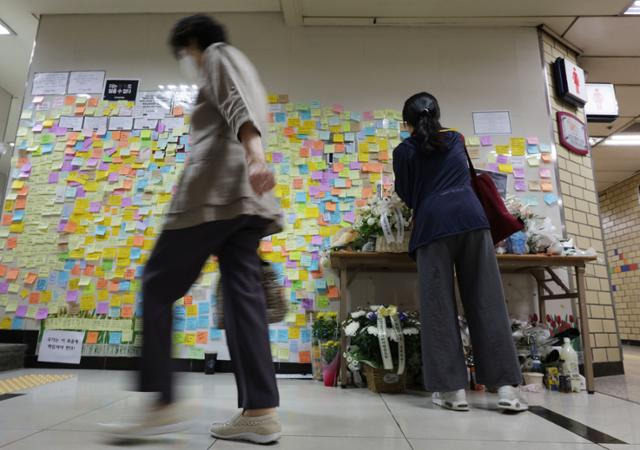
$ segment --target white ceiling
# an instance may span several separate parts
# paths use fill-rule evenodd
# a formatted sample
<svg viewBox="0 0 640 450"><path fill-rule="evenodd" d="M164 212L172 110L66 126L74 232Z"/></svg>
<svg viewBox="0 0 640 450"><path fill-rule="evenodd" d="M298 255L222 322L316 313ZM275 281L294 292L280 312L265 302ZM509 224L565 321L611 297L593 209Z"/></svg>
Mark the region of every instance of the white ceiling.
<svg viewBox="0 0 640 450"><path fill-rule="evenodd" d="M16 36L0 37L0 86L18 98L22 95L30 56L37 29L37 16L44 14L158 13L181 12L282 12L285 21L292 26L344 25L377 26L430 26L447 25L470 26L535 26L544 24L585 52L580 62L587 72L589 81L615 83L621 110L621 118L612 125L590 124L590 133L595 136L607 136L640 117L640 17L620 17L621 13L631 4L632 0L537 0L533 1L493 0L201 0L0 0L0 19L17 32ZM597 187L600 191L640 170L640 157L633 157L636 150L640 156L640 149L598 146L593 151Z"/></svg>

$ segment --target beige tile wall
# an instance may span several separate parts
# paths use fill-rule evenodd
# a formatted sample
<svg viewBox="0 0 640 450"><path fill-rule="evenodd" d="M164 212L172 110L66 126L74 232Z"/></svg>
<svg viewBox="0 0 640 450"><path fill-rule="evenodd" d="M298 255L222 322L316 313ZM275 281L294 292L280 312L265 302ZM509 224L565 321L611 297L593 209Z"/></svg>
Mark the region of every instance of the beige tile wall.
<svg viewBox="0 0 640 450"><path fill-rule="evenodd" d="M613 294L615 300L620 339L640 341L640 198L639 193L640 173L607 189L600 194L600 202L604 234L608 253L608 260L610 265Z"/></svg>
<svg viewBox="0 0 640 450"><path fill-rule="evenodd" d="M568 236L573 238L576 245L582 249L594 248L598 253L600 262L589 264L586 270L587 275L586 279L587 289L586 296L589 312L590 337L593 348L593 363L622 361L616 320L607 268L603 235L599 215L598 197L594 181L591 155L580 156L567 151L559 142L556 112L563 111L573 113L585 122L583 109L573 108L556 97L551 65L559 56L575 62L577 56L573 51L551 36L541 31L542 43L549 91L555 142L557 150L560 190L564 208L566 232Z"/></svg>

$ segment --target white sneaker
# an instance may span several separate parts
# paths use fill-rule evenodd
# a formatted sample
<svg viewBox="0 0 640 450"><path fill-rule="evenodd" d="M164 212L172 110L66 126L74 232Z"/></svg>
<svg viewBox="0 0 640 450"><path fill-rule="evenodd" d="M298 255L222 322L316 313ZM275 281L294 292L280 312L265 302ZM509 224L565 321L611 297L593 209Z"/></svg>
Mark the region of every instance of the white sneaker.
<svg viewBox="0 0 640 450"><path fill-rule="evenodd" d="M432 395L432 402L435 404L444 408L456 411L469 411L469 405L466 399L466 393L464 389L461 389L456 391L442 392L434 392Z"/></svg>
<svg viewBox="0 0 640 450"><path fill-rule="evenodd" d="M509 385L505 385L498 389L498 408L508 411L520 412L528 410L528 404L522 400L519 395L518 389L514 387Z"/></svg>
<svg viewBox="0 0 640 450"><path fill-rule="evenodd" d="M240 413L236 415L230 420L224 423L214 423L210 430L211 436L218 439L247 441L259 444L266 444L274 442L281 438L282 428L276 412L265 415L256 417L245 416Z"/></svg>
<svg viewBox="0 0 640 450"><path fill-rule="evenodd" d="M159 408L150 408L143 412L139 417L118 423L99 424L101 431L106 438L112 441L120 441L135 440L183 431L187 428L187 420L181 409L174 404L172 404Z"/></svg>

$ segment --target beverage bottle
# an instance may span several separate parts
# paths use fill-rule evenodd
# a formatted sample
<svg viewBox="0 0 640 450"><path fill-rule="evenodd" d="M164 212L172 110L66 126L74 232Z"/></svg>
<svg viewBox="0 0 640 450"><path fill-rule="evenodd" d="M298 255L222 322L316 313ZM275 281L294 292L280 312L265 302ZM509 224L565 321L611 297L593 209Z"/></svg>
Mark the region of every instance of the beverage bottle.
<svg viewBox="0 0 640 450"><path fill-rule="evenodd" d="M578 357L577 353L571 345L569 338L564 338L564 343L560 352L560 358L562 361L562 373L569 378L572 392L580 392L580 379Z"/></svg>

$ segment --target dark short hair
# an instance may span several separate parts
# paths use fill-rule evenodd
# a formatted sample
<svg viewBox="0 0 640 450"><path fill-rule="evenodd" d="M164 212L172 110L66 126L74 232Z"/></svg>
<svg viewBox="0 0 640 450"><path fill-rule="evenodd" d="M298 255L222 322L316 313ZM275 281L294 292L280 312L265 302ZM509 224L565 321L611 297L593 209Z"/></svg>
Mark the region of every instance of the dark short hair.
<svg viewBox="0 0 640 450"><path fill-rule="evenodd" d="M210 16L203 14L197 14L180 19L174 26L170 34L169 43L172 49L174 56L178 56L179 51L195 43L199 49L203 51L212 44L220 42L228 43L225 29L222 25Z"/></svg>

